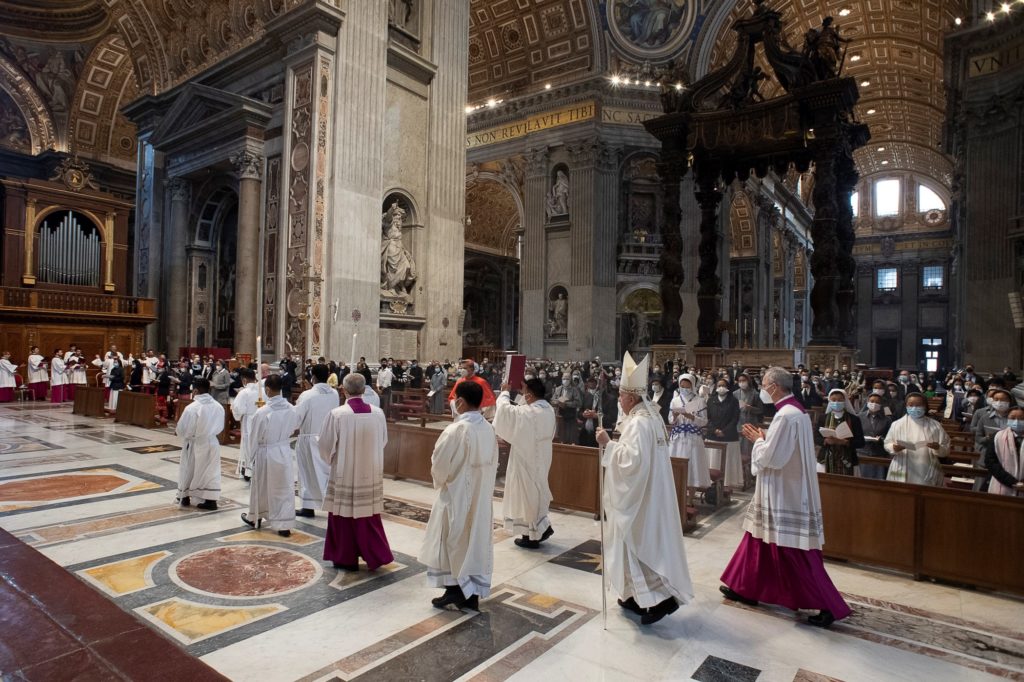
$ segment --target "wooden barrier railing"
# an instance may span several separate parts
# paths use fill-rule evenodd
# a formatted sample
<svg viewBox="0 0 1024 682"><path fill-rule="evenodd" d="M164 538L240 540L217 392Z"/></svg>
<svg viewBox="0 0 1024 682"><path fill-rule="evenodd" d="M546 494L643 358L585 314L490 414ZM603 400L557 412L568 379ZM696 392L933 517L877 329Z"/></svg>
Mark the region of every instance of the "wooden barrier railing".
<svg viewBox="0 0 1024 682"><path fill-rule="evenodd" d="M147 319L155 319L155 307L156 303L154 299L117 296L102 293L76 292L10 287L0 287L0 312L34 312L45 311L50 314L78 315L85 314L90 316L119 317L129 316Z"/></svg>
<svg viewBox="0 0 1024 682"><path fill-rule="evenodd" d="M904 571L918 578L931 577L1024 595L1024 572L1020 569L1024 548L1024 498L825 474L818 474L825 528L824 556Z"/></svg>
<svg viewBox="0 0 1024 682"><path fill-rule="evenodd" d="M555 444L553 448L552 464L549 473L549 483L553 499L552 506L577 511L596 514L599 509L598 485L599 463L597 448L569 445ZM384 474L392 477L432 483L430 472L431 454L441 430L406 424L388 423L388 442L384 454ZM673 458L672 463L677 502L684 528L687 524L687 506L686 483L688 479L688 460Z"/></svg>

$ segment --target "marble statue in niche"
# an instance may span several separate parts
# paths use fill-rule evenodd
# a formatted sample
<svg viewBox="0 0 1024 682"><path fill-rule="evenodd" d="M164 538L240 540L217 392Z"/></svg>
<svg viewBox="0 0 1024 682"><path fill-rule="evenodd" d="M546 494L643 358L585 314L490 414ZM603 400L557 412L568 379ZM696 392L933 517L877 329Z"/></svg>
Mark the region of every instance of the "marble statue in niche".
<svg viewBox="0 0 1024 682"><path fill-rule="evenodd" d="M389 0L388 9L388 15L389 23L398 27L407 28L411 25L415 8L414 0Z"/></svg>
<svg viewBox="0 0 1024 682"><path fill-rule="evenodd" d="M566 336L568 327L568 304L567 293L563 287L556 287L552 292L548 308L548 327L549 335L553 337L558 336Z"/></svg>
<svg viewBox="0 0 1024 682"><path fill-rule="evenodd" d="M549 219L560 216L568 215L569 193L569 183L567 175L564 170L560 169L556 171L555 180L547 195L546 206L546 214Z"/></svg>
<svg viewBox="0 0 1024 682"><path fill-rule="evenodd" d="M405 247L402 240L402 232L406 211L394 200L387 212L383 214L384 231L381 249L381 297L402 299L407 301L411 300L413 287L417 279L415 263L411 253Z"/></svg>

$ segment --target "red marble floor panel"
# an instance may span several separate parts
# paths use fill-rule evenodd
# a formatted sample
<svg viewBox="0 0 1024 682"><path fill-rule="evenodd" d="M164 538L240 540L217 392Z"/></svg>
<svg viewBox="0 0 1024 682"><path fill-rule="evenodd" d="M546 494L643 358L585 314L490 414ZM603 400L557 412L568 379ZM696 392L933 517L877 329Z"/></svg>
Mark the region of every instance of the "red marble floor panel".
<svg viewBox="0 0 1024 682"><path fill-rule="evenodd" d="M186 557L177 564L175 572L180 580L187 585L204 592L230 596L268 596L292 590L305 585L318 577L318 567L308 558L297 553L275 548L253 545L243 545L205 550Z"/></svg>
<svg viewBox="0 0 1024 682"><path fill-rule="evenodd" d="M33 479L0 483L0 501L54 501L113 491L126 484L127 480L117 475L75 475L67 474Z"/></svg>
<svg viewBox="0 0 1024 682"><path fill-rule="evenodd" d="M189 680L226 680L223 676L187 653L173 641L164 637L41 554L0 528L0 633L0 679L41 681L64 680L143 680L150 682Z"/></svg>

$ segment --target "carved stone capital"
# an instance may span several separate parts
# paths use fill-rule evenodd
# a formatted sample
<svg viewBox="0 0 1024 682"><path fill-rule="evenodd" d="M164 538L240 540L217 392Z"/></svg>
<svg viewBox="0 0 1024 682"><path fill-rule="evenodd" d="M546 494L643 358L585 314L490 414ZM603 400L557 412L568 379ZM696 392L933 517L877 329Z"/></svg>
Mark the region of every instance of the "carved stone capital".
<svg viewBox="0 0 1024 682"><path fill-rule="evenodd" d="M166 185L170 193L170 201L177 201L188 202L190 198L191 182L185 178L177 177L173 177L166 180Z"/></svg>
<svg viewBox="0 0 1024 682"><path fill-rule="evenodd" d="M261 180L263 172L263 158L246 149L230 157L230 161L234 166L239 179L250 179Z"/></svg>
<svg viewBox="0 0 1024 682"><path fill-rule="evenodd" d="M548 147L544 147L527 149L525 153L526 167L527 175L535 177L546 177L548 173L550 156Z"/></svg>
<svg viewBox="0 0 1024 682"><path fill-rule="evenodd" d="M594 166L597 163L602 151L602 144L598 138L594 137L581 140L567 145L567 149L574 168L585 168Z"/></svg>

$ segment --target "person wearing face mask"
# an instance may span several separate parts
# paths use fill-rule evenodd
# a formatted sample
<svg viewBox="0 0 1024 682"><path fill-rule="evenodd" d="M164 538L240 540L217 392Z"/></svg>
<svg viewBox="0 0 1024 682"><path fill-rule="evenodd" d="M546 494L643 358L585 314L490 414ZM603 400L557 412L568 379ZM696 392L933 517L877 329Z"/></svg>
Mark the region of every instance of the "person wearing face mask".
<svg viewBox="0 0 1024 682"><path fill-rule="evenodd" d="M215 368L209 379L210 385L210 396L217 402L223 405L229 404L228 395L231 383L231 379L230 374L224 365L223 361L219 360L215 362Z"/></svg>
<svg viewBox="0 0 1024 682"><path fill-rule="evenodd" d="M656 376L651 383L650 392L648 396L652 403L656 405L664 420L668 421L670 407L675 391L673 390L666 391L661 379Z"/></svg>
<svg viewBox="0 0 1024 682"><path fill-rule="evenodd" d="M498 449L495 431L480 412L485 390L478 382L462 381L454 388L456 418L438 437L431 458L431 476L438 495L432 507L418 561L427 567L428 586L445 588L444 594L432 600L434 607L443 609L450 605L479 611L479 599L489 596L493 569L492 525L494 484L498 465Z"/></svg>
<svg viewBox="0 0 1024 682"><path fill-rule="evenodd" d="M1014 404L1014 400L1008 391L998 388L989 390L989 398L987 406L976 410L972 417L971 430L974 435L975 451L981 455L984 451L984 442L998 431L1006 428L1006 421L1010 407Z"/></svg>
<svg viewBox="0 0 1024 682"><path fill-rule="evenodd" d="M827 473L853 476L854 467L858 465L857 450L864 447L864 436L860 421L855 414L845 391L841 389L833 389L828 395L827 409L819 416L814 435L815 444L819 447L817 458L819 470ZM834 430L845 423L854 435L849 438L824 437L819 430L823 428Z"/></svg>
<svg viewBox="0 0 1024 682"><path fill-rule="evenodd" d="M812 407L819 407L823 405L823 400L817 388L812 382L811 377L804 373L801 377L800 393L797 397L806 410Z"/></svg>
<svg viewBox="0 0 1024 682"><path fill-rule="evenodd" d="M665 426L656 407L646 397L648 355L638 366L627 351L623 361L623 373L619 401L623 417L618 440L613 442L605 428L598 431L597 440L604 448L601 464L606 470L601 505L607 522L604 534L606 570L610 581L620 596L617 604L640 617L641 625L652 625L691 600L694 592L687 565L681 524L668 449L668 439Z"/></svg>
<svg viewBox="0 0 1024 682"><path fill-rule="evenodd" d="M949 389L946 394L943 411L943 418L960 421L959 417L962 410L962 402L966 396L963 381L962 379L958 378L949 383Z"/></svg>
<svg viewBox="0 0 1024 682"><path fill-rule="evenodd" d="M558 418L558 437L560 442L566 444L575 444L577 436L577 415L582 402L582 394L578 387L573 384L568 373L563 373L560 385L555 389L552 398L552 404L556 411Z"/></svg>
<svg viewBox="0 0 1024 682"><path fill-rule="evenodd" d="M525 398L525 405L512 405L509 384L503 384L497 402L493 426L497 436L510 444L510 449L503 500L503 514L505 529L519 535L514 542L517 546L528 549L536 549L553 534L549 516L549 506L552 499L548 479L552 456L552 444L556 426L555 409L544 399L545 391L543 384L537 378L524 379L521 395Z"/></svg>
<svg viewBox="0 0 1024 682"><path fill-rule="evenodd" d="M873 457L889 457L884 448L884 439L887 434L892 423L892 417L884 413L884 404L881 396L872 393L868 398L864 409L860 415L860 423L865 442L860 454ZM859 467L860 477L880 480L884 480L887 468L883 465L860 463Z"/></svg>
<svg viewBox="0 0 1024 682"><path fill-rule="evenodd" d="M901 389L897 384L889 382L886 387L887 396L894 421L905 415L905 402L901 397Z"/></svg>
<svg viewBox="0 0 1024 682"><path fill-rule="evenodd" d="M395 378L394 371L389 365L387 359L382 358L380 366L378 370L376 381L377 390L380 397L381 406L386 416L387 415L391 396L392 388Z"/></svg>
<svg viewBox="0 0 1024 682"><path fill-rule="evenodd" d="M601 425L597 422L599 414L602 410L603 402L602 392L598 387L597 377L592 376L586 380L585 387L582 393L582 399L578 422L578 437L577 444L588 447L596 447L596 429Z"/></svg>
<svg viewBox="0 0 1024 682"><path fill-rule="evenodd" d="M740 418L740 403L730 390L728 376L723 374L717 383L714 394L707 400L707 440L726 444L725 463L723 467L721 449L712 448L709 453L709 465L711 469L717 469L723 472L725 485L735 490L743 489L744 480L738 431L738 425Z"/></svg>
<svg viewBox="0 0 1024 682"><path fill-rule="evenodd" d="M808 618L809 624L826 627L852 613L826 572L821 551L824 542L821 504L816 471L813 430L806 411L791 393L791 374L781 367L772 367L762 377L761 399L776 405L776 413L767 432L750 424L743 426L743 436L753 443L751 468L756 474L755 492L743 522L744 537L721 577L720 590L726 599L756 606L762 601L792 609L818 609L819 613Z"/></svg>
<svg viewBox="0 0 1024 682"><path fill-rule="evenodd" d="M885 450L894 455L887 474L886 480L924 485L943 486L943 474L940 460L948 455L950 446L949 436L939 423L926 415L927 399L918 392L907 396L906 415L894 421L884 441Z"/></svg>
<svg viewBox="0 0 1024 682"><path fill-rule="evenodd" d="M696 380L693 374L685 374L680 377L679 388L672 396L668 421L670 428L670 437L669 450L670 456L689 460L688 471L688 487L705 489L711 486L710 469L707 453L704 447L704 428L708 422L706 400L695 393L693 386Z"/></svg>
<svg viewBox="0 0 1024 682"><path fill-rule="evenodd" d="M765 413L765 407L758 394L759 392L750 376L744 372L737 377L737 388L733 393L738 402L740 410L740 417L737 428L741 429L746 424L760 425ZM749 464L752 445L748 440L740 438L741 458L745 477L749 469Z"/></svg>
<svg viewBox="0 0 1024 682"><path fill-rule="evenodd" d="M979 409L985 406L983 394L981 390L973 386L966 391L966 396L960 404L960 412L953 415L959 423L961 431L969 431L975 412Z"/></svg>
<svg viewBox="0 0 1024 682"><path fill-rule="evenodd" d="M460 363L459 376L448 397L450 403L456 399L456 389L460 383L468 382L475 383L480 386L483 393L481 408L485 414L495 406L496 402L496 398L488 382L477 374L478 367L473 359L467 358Z"/></svg>
<svg viewBox="0 0 1024 682"><path fill-rule="evenodd" d="M986 441L983 462L991 477L986 488L989 493L1010 496L1024 496L1024 408L1016 406L1008 410L1007 427L999 431Z"/></svg>
<svg viewBox="0 0 1024 682"><path fill-rule="evenodd" d="M431 414L442 414L444 407L444 402L445 396L444 391L447 381L447 373L439 367L434 367L434 371L429 376L430 388L429 407Z"/></svg>

